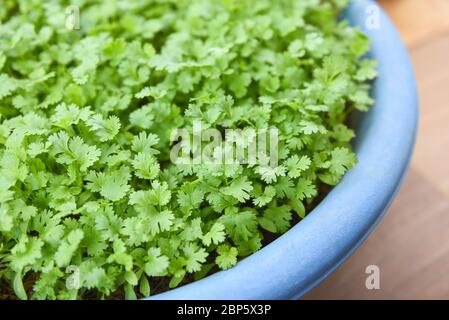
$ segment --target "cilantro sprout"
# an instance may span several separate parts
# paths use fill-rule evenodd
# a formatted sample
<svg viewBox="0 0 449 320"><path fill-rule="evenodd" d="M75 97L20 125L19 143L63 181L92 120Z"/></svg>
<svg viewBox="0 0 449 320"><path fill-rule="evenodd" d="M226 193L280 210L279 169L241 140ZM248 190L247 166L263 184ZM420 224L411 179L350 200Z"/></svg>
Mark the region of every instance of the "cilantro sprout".
<svg viewBox="0 0 449 320"><path fill-rule="evenodd" d="M350 144L355 132L345 124L349 114L355 110L365 111L372 103L369 81L376 77L376 62L363 57L370 47L369 38L338 17L348 0L195 0L77 1L77 10L66 10L69 2L61 0L1 0L0 13L0 299L63 299L138 298L173 288L221 269L230 269L240 259L257 251L274 235L282 234L304 217L323 194L321 186L334 186L357 161ZM221 132L227 129L277 129L279 162L275 167L265 164L176 164L170 161L170 152L175 143L170 134L181 127L191 133L195 120Z"/></svg>

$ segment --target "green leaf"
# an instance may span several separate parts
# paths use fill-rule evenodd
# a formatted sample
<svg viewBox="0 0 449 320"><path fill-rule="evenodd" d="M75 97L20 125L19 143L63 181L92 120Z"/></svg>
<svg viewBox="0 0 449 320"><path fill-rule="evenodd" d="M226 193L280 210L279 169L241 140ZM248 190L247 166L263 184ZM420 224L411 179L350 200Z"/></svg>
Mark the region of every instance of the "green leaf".
<svg viewBox="0 0 449 320"><path fill-rule="evenodd" d="M1 204L0 207L0 231L3 232L11 231L14 225L14 217L9 213L9 209L7 205L5 204Z"/></svg>
<svg viewBox="0 0 449 320"><path fill-rule="evenodd" d="M223 188L223 193L226 195L232 196L238 200L240 202L244 202L250 198L250 194L249 194L253 189L253 188L250 181L248 181L247 177L242 177L235 179L230 185L230 186Z"/></svg>
<svg viewBox="0 0 449 320"><path fill-rule="evenodd" d="M132 150L136 152L136 153L140 153L154 155L159 153L160 152L155 149L152 147L158 144L160 140L158 136L154 134L147 134L144 132L142 132L138 134L140 135L134 137L132 143Z"/></svg>
<svg viewBox="0 0 449 320"><path fill-rule="evenodd" d="M145 263L144 268L145 273L149 276L162 276L166 275L166 273L169 263L169 261L167 257L161 254L161 252L159 248L151 248L148 250L147 257L148 261Z"/></svg>
<svg viewBox="0 0 449 320"><path fill-rule="evenodd" d="M81 109L77 106L73 104L67 105L64 102L56 106L54 115L51 117L52 125L56 126L60 128L67 128L72 125L78 124L81 121L85 121L89 119L92 113L92 111L88 108L83 108Z"/></svg>
<svg viewBox="0 0 449 320"><path fill-rule="evenodd" d="M331 153L331 162L330 171L338 175L342 175L356 163L356 159L355 155L346 148L335 148Z"/></svg>
<svg viewBox="0 0 449 320"><path fill-rule="evenodd" d="M82 230L77 229L70 232L67 236L61 243L56 252L54 257L56 263L58 267L62 267L67 266L70 262L72 258L80 243L84 236L84 234Z"/></svg>
<svg viewBox="0 0 449 320"><path fill-rule="evenodd" d="M13 286L14 292L20 300L28 300L28 297L25 291L22 280L22 276L21 272L17 272L14 276L13 282Z"/></svg>
<svg viewBox="0 0 449 320"><path fill-rule="evenodd" d="M101 153L96 147L86 144L81 137L70 138L65 132L62 131L49 137L48 140L52 154L56 156L56 162L69 165L76 162L79 166L81 171L85 171L98 160Z"/></svg>
<svg viewBox="0 0 449 320"><path fill-rule="evenodd" d="M299 178L296 186L296 190L298 197L300 200L312 198L312 197L316 196L317 192L316 188L310 180L302 178Z"/></svg>
<svg viewBox="0 0 449 320"><path fill-rule="evenodd" d="M85 179L89 182L88 187L93 191L100 192L101 195L107 199L113 201L117 201L123 198L127 194L130 189L130 187L128 183L131 177L130 175L129 168L125 166L120 167L120 168L106 173L100 172L99 173L92 171L89 174Z"/></svg>
<svg viewBox="0 0 449 320"><path fill-rule="evenodd" d="M21 272L25 267L29 266L33 266L37 259L41 258L42 254L41 250L44 244L42 240L35 237L28 237L24 236L26 237L21 238L17 244L11 249L10 265L13 270L17 272Z"/></svg>
<svg viewBox="0 0 449 320"><path fill-rule="evenodd" d="M272 201L276 194L276 190L275 188L271 186L267 186L262 194L256 197L253 201L256 206L261 207L262 207L266 205Z"/></svg>
<svg viewBox="0 0 449 320"><path fill-rule="evenodd" d="M86 121L86 124L94 131L97 136L102 142L111 140L117 135L119 131L121 126L119 117L114 116L110 116L106 119L104 119L99 115L94 115L93 117Z"/></svg>
<svg viewBox="0 0 449 320"><path fill-rule="evenodd" d="M285 166L269 167L271 166L261 166L257 167L256 172L261 175L262 180L269 184L276 182L278 177L285 176L286 172L286 170Z"/></svg>
<svg viewBox="0 0 449 320"><path fill-rule="evenodd" d="M197 186L197 184L184 184L181 189L177 194L177 200L180 206L185 212L189 212L199 207L203 200L205 193L202 189Z"/></svg>
<svg viewBox="0 0 449 320"><path fill-rule="evenodd" d="M125 285L125 299L128 300L137 300L137 297L133 286L128 283L126 284Z"/></svg>
<svg viewBox="0 0 449 320"><path fill-rule="evenodd" d="M149 297L151 292L150 285L146 276L144 275L142 275L140 282L140 287L139 287L141 294L145 297Z"/></svg>
<svg viewBox="0 0 449 320"><path fill-rule="evenodd" d="M1 99L8 96L14 92L18 87L19 89L19 82L17 79L10 77L6 74L0 74L0 99Z"/></svg>
<svg viewBox="0 0 449 320"><path fill-rule="evenodd" d="M204 245L208 246L212 244L212 243L216 245L222 243L225 239L226 233L225 235L224 229L225 229L224 225L218 222L214 224L213 224L209 231L202 237L202 242L203 240Z"/></svg>
<svg viewBox="0 0 449 320"><path fill-rule="evenodd" d="M218 255L215 261L220 268L224 270L228 269L234 266L237 262L237 257L238 253L237 249L226 244L222 245L220 245L217 250Z"/></svg>
<svg viewBox="0 0 449 320"><path fill-rule="evenodd" d="M135 273L131 271L127 271L125 274L125 279L128 284L132 286L136 286L138 283L138 279Z"/></svg>
<svg viewBox="0 0 449 320"><path fill-rule="evenodd" d="M292 178L298 178L301 174L301 173L309 168L312 162L311 161L309 157L305 156L299 157L298 155L294 155L290 158L289 158L287 162L288 176Z"/></svg>
<svg viewBox="0 0 449 320"><path fill-rule="evenodd" d="M277 233L277 232L282 233L286 232L290 226L290 222L292 218L290 210L292 209L286 205L281 207L271 207L265 210L262 219L259 220L259 222L263 228L270 232Z"/></svg>
<svg viewBox="0 0 449 320"><path fill-rule="evenodd" d="M135 175L142 179L146 179L153 180L159 175L160 171L160 166L156 159L155 159L153 155L144 153L138 153L132 161L132 164L135 171Z"/></svg>
<svg viewBox="0 0 449 320"><path fill-rule="evenodd" d="M185 246L183 250L186 263L186 270L189 272L195 272L201 270L201 264L205 262L208 255L208 254L204 248L200 248L196 245L192 243L190 243Z"/></svg>

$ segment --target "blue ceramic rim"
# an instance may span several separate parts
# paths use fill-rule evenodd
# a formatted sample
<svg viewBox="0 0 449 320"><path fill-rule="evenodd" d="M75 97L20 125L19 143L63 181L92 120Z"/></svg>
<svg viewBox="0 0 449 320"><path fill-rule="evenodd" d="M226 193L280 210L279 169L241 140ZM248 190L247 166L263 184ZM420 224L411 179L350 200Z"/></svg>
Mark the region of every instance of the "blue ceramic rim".
<svg viewBox="0 0 449 320"><path fill-rule="evenodd" d="M374 84L373 95L376 101L370 111L362 116L357 132L357 138L355 147L359 162L317 207L302 221L285 234L258 252L244 259L231 269L214 274L203 279L170 291L152 297L149 299L288 299L301 297L335 270L344 262L369 235L381 219L393 200L401 184L409 164L415 143L418 123L418 99L414 73L406 50L396 29L384 12L371 0L354 0L348 9L347 16L351 24L357 26L372 39L371 55L379 61L379 77ZM369 29L366 24L368 15L379 11L379 28Z"/></svg>

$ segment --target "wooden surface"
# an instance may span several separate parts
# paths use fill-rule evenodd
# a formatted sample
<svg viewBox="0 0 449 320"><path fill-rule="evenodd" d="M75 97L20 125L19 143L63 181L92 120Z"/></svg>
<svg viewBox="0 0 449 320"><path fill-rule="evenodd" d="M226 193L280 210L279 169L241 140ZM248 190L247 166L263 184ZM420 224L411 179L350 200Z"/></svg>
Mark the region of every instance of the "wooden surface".
<svg viewBox="0 0 449 320"><path fill-rule="evenodd" d="M421 110L420 129L417 146L410 171L403 187L385 218L366 242L332 275L305 297L307 299L449 299L449 0L385 0L380 2L388 12L399 29L411 55L417 77L421 102L420 106ZM380 290L367 290L365 286L366 275L365 268L369 265L377 265L380 269Z"/></svg>

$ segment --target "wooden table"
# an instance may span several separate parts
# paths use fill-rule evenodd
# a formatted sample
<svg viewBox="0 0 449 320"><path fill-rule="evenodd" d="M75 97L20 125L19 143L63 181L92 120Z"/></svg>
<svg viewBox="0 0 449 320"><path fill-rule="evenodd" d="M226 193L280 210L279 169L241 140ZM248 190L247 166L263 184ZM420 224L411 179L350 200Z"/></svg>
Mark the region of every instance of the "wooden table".
<svg viewBox="0 0 449 320"><path fill-rule="evenodd" d="M367 241L332 275L305 297L307 299L449 299L449 0L385 0L379 2L387 10L399 29L411 55L419 85L421 115L419 138L409 174L402 189L387 215ZM367 290L365 286L366 275L365 268L369 265L377 265L380 269L380 290Z"/></svg>

